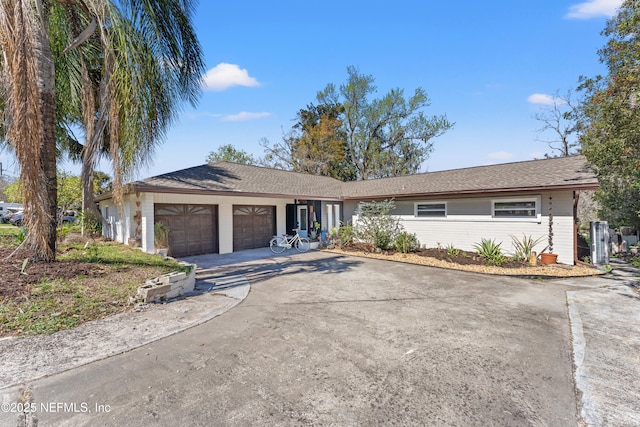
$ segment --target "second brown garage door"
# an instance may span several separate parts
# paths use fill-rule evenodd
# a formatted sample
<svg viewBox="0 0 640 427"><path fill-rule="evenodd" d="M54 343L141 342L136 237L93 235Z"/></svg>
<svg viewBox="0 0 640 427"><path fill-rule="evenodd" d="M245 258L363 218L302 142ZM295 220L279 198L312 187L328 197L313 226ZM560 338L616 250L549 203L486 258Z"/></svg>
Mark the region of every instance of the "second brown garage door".
<svg viewBox="0 0 640 427"><path fill-rule="evenodd" d="M171 256L178 257L218 252L217 213L217 205L161 204L155 204L154 209L155 222L161 222L169 227L169 247Z"/></svg>
<svg viewBox="0 0 640 427"><path fill-rule="evenodd" d="M267 247L270 240L276 232L275 225L275 206L245 206L235 205L233 208L233 251L263 247Z"/></svg>

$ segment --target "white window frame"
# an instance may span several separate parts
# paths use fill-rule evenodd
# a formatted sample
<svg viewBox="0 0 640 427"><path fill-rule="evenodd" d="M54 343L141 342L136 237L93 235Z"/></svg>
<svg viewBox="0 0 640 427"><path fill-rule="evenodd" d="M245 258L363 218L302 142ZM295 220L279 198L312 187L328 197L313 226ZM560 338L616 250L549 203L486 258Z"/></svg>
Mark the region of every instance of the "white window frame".
<svg viewBox="0 0 640 427"><path fill-rule="evenodd" d="M421 220L435 220L447 218L448 213L447 209L448 207L446 201L423 201L419 202L414 202L414 217ZM418 205L444 205L443 216L418 216Z"/></svg>
<svg viewBox="0 0 640 427"><path fill-rule="evenodd" d="M541 223L541 196L534 196L530 197L513 198L495 199L491 199L491 216L493 220L498 221L534 222ZM496 203L509 203L512 202L535 202L535 216L496 216Z"/></svg>

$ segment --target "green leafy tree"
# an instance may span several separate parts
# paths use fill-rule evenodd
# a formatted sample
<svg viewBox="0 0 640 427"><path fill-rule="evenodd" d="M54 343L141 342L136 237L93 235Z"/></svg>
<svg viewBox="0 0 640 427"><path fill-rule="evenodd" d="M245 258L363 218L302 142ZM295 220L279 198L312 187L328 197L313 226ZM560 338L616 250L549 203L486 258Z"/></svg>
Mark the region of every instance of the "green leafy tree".
<svg viewBox="0 0 640 427"><path fill-rule="evenodd" d="M23 203L24 201L23 193L23 189L20 181L15 181L3 188L3 193L6 198L6 201L12 203Z"/></svg>
<svg viewBox="0 0 640 427"><path fill-rule="evenodd" d="M383 177L398 176L416 173L433 149L432 139L443 134L453 126L445 116L425 116L423 109L430 105L428 96L422 88L416 89L413 95L406 100L403 89L392 89L381 98L370 99L377 90L372 76L361 74L354 66L347 67L348 80L337 88L334 84L327 85L325 89L317 94L318 103L326 105L340 105L343 111L340 117L342 124L340 131L344 134L347 154L356 171L356 178L362 180Z"/></svg>
<svg viewBox="0 0 640 427"><path fill-rule="evenodd" d="M640 46L640 3L636 0L624 0L617 15L609 21L602 33L608 40L604 48L599 51L600 59L608 68L608 75L582 79L580 88L585 94L585 101L582 105L582 112L587 121L587 126L581 137L582 152L597 170L601 187L597 197L602 208L601 217L609 220L615 225L625 224L640 227L639 213L640 209Z"/></svg>
<svg viewBox="0 0 640 427"><path fill-rule="evenodd" d="M343 110L340 105L317 105L309 104L306 109L301 109L297 115L297 120L291 131L283 137L282 142L270 147L268 141L263 140L262 144L266 153L262 163L279 168L319 175L328 176L345 181L355 180L356 174L355 167L351 161L346 146L346 136L343 131L341 117Z"/></svg>
<svg viewBox="0 0 640 427"><path fill-rule="evenodd" d="M107 193L113 191L113 184L111 176L101 171L95 171L93 175L93 179L94 183L93 187L93 191L95 195L99 195Z"/></svg>
<svg viewBox="0 0 640 427"><path fill-rule="evenodd" d="M240 164L253 165L257 163L256 159L250 154L240 149L236 149L231 143L218 147L217 151L210 152L206 159L207 163L214 163L220 161L226 161Z"/></svg>
<svg viewBox="0 0 640 427"><path fill-rule="evenodd" d="M75 176L65 171L60 171L57 176L58 190L58 202L59 206L63 211L72 210L77 210L81 209L82 203L82 184L80 176Z"/></svg>

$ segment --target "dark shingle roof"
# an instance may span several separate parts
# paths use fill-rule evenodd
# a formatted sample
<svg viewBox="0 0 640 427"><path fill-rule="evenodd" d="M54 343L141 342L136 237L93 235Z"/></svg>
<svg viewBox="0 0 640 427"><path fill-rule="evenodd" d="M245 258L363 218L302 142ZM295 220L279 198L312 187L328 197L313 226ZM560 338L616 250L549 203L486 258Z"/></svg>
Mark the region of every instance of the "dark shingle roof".
<svg viewBox="0 0 640 427"><path fill-rule="evenodd" d="M573 156L569 157L556 158L500 164L418 174L409 176L345 183L345 197L349 199L419 195L433 195L491 193L518 191L538 191L546 189L577 189L598 188L598 183L595 173L588 165L584 156Z"/></svg>
<svg viewBox="0 0 640 427"><path fill-rule="evenodd" d="M248 195L259 195L286 196L303 199L309 198L340 199L342 182L328 177L316 176L268 168L224 162L218 162L213 164L206 164L169 173L149 178L133 183L135 188L144 191L194 192L227 193L242 193Z"/></svg>
<svg viewBox="0 0 640 427"><path fill-rule="evenodd" d="M342 183L332 178L225 162L197 166L149 178L133 183L134 188L139 191L194 193L223 193L262 196L284 196L302 199L359 199L410 196L493 193L523 191L539 191L547 189L593 189L598 187L597 177L583 156L564 157L476 167L373 180Z"/></svg>

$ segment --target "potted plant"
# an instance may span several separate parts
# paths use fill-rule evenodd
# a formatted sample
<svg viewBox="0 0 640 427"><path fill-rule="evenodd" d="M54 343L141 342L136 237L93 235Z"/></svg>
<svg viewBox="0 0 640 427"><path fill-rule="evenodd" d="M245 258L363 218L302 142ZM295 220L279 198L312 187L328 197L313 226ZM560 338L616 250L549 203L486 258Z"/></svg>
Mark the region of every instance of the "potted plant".
<svg viewBox="0 0 640 427"><path fill-rule="evenodd" d="M160 254L166 257L168 253L169 247L169 234L170 230L164 223L159 222L154 224L154 245L156 249L156 253Z"/></svg>
<svg viewBox="0 0 640 427"><path fill-rule="evenodd" d="M316 221L312 224L312 226L309 230L310 248L312 249L316 249L318 248L320 243L319 241L319 237L320 223Z"/></svg>
<svg viewBox="0 0 640 427"><path fill-rule="evenodd" d="M553 253L553 221L552 202L552 198L553 197L549 196L548 219L549 232L548 233L548 247L545 249L549 251L547 252L543 251L540 255L542 265L543 264L556 264L558 255Z"/></svg>

